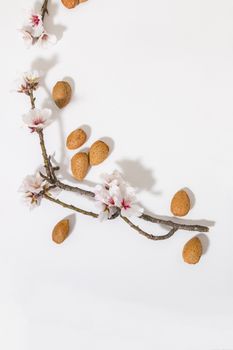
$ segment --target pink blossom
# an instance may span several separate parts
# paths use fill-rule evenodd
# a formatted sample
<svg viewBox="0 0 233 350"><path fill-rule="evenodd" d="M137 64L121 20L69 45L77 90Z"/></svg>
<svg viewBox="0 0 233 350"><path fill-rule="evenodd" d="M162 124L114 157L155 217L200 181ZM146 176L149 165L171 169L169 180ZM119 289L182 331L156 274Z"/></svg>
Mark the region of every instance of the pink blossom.
<svg viewBox="0 0 233 350"><path fill-rule="evenodd" d="M23 115L23 121L32 131L33 132L37 130L43 129L51 123L51 119L52 111L49 109L46 108L41 110L37 109L34 109L30 110L27 114Z"/></svg>

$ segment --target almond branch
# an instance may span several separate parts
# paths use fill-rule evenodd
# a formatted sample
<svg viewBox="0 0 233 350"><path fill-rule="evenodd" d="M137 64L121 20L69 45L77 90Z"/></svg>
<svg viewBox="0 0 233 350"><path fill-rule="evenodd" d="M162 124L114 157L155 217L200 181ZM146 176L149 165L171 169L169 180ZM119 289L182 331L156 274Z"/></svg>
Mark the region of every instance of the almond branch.
<svg viewBox="0 0 233 350"><path fill-rule="evenodd" d="M176 223L171 220L167 220L161 219L157 217L146 214L141 215L140 218L141 219L148 222L165 225L171 228L169 232L165 235L154 235L147 232L142 229L127 218L121 215L120 214L120 208L112 218L113 219L117 218L120 215L123 221L129 225L133 229L148 239L156 241L163 240L167 239L173 236L178 230L182 230L200 232L208 232L209 230L208 226L194 225L190 225L182 223ZM41 150L45 168L46 172L46 176L41 173L41 175L53 188L57 187L63 190L78 193L82 195L86 196L90 198L94 198L96 196L93 192L82 189L81 188L65 184L58 179L55 173L56 170L59 170L59 167L53 167L50 156L48 156L44 138L44 134L42 129L37 129L36 131L39 137ZM84 210L75 206L71 204L66 203L49 195L47 191L42 194L44 198L65 208L67 208L84 215L90 216L94 218L98 218L98 214ZM35 109L35 98L33 94L33 90L31 90L29 95L32 109ZM44 10L46 14L47 5L48 1L45 1Z"/></svg>

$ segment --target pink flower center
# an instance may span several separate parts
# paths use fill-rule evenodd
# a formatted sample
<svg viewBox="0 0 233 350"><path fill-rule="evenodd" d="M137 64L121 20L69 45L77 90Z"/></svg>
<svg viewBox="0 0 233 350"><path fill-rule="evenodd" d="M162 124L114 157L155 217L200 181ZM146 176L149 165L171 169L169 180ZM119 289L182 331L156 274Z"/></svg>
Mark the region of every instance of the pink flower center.
<svg viewBox="0 0 233 350"><path fill-rule="evenodd" d="M34 25L34 27L39 25L40 23L40 19L38 15L32 15L31 19L32 25L33 27Z"/></svg>
<svg viewBox="0 0 233 350"><path fill-rule="evenodd" d="M33 122L34 125L37 126L44 123L44 121L42 117L37 117Z"/></svg>
<svg viewBox="0 0 233 350"><path fill-rule="evenodd" d="M128 203L124 198L121 202L122 207L126 210L131 208L129 201Z"/></svg>
<svg viewBox="0 0 233 350"><path fill-rule="evenodd" d="M111 197L109 200L109 204L114 205L115 205L115 202L113 198Z"/></svg>

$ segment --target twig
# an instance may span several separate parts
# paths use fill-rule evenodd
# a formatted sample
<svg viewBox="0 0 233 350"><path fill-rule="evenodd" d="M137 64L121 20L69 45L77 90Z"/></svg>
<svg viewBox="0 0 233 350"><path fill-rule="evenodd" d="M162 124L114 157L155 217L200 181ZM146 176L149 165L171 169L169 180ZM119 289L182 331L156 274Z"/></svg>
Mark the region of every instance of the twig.
<svg viewBox="0 0 233 350"><path fill-rule="evenodd" d="M174 228L174 227L167 233L169 234L159 236L157 235L150 234L141 229L139 226L137 226L134 224L127 218L121 215L121 217L129 226L135 230L140 234L149 239L152 240L156 241L163 240L167 239L173 236L178 230L178 228Z"/></svg>
<svg viewBox="0 0 233 350"><path fill-rule="evenodd" d="M52 197L46 193L44 193L43 196L46 199L61 206L65 208L67 208L82 214L88 216L90 216L94 218L98 218L98 214L81 209L72 205L66 203L58 199L56 199Z"/></svg>
<svg viewBox="0 0 233 350"><path fill-rule="evenodd" d="M197 225L189 225L180 223L176 223L170 220L159 219L159 218L151 216L147 214L144 214L139 218L152 223L160 224L172 227L178 229L190 231L204 232L208 232L209 230L209 228L205 226Z"/></svg>
<svg viewBox="0 0 233 350"><path fill-rule="evenodd" d="M36 98L34 97L33 90L30 90L29 95L31 104L31 108L34 109L35 109L35 104Z"/></svg>
<svg viewBox="0 0 233 350"><path fill-rule="evenodd" d="M43 130L42 129L38 129L37 132L38 135L40 140L40 145L42 153L42 155L44 162L44 166L46 171L47 177L51 179L51 172L49 164L49 159L47 153L46 147L45 146ZM53 184L52 182L49 183Z"/></svg>
<svg viewBox="0 0 233 350"><path fill-rule="evenodd" d="M95 196L95 194L93 192L89 191L73 186L68 185L63 183L58 180L56 180L55 184L57 184L55 185L61 189L72 192L79 193L81 195L86 196L92 198L96 197Z"/></svg>
<svg viewBox="0 0 233 350"><path fill-rule="evenodd" d="M41 15L43 21L44 19L46 14L49 14L48 9L48 0L45 0L41 8Z"/></svg>

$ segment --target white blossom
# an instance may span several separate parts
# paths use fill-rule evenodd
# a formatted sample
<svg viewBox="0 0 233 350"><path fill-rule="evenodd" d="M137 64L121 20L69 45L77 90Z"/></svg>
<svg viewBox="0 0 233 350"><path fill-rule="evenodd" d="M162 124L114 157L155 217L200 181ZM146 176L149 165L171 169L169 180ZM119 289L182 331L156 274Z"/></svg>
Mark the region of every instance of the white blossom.
<svg viewBox="0 0 233 350"><path fill-rule="evenodd" d="M23 39L27 48L29 48L34 44L44 31L42 16L35 11L33 10L27 13L26 16L23 27L20 30Z"/></svg>
<svg viewBox="0 0 233 350"><path fill-rule="evenodd" d="M37 171L35 175L30 175L26 176L19 190L19 192L23 192L23 199L26 204L31 208L33 208L39 205L40 205L41 197L41 192L44 190L45 182L44 180L40 175Z"/></svg>
<svg viewBox="0 0 233 350"><path fill-rule="evenodd" d="M117 212L118 210L118 208L114 206L109 206L103 203L99 202L96 203L97 210L98 208L100 212L98 217L101 222L112 218Z"/></svg>
<svg viewBox="0 0 233 350"><path fill-rule="evenodd" d="M94 190L95 194L95 198L99 206L100 202L100 210L101 208L100 217L101 220L111 218L119 209L122 216L129 217L133 216L138 217L142 215L143 209L137 204L137 200L135 190L123 179L121 175L118 171L114 171L111 175L106 174L102 176L104 183L101 185L97 185Z"/></svg>
<svg viewBox="0 0 233 350"><path fill-rule="evenodd" d="M42 16L34 10L33 10L26 14L26 18L23 26L20 30L23 39L27 48L28 48L37 43L40 47L45 48L49 47L53 45L57 42L57 39L55 35L50 34L45 30Z"/></svg>
<svg viewBox="0 0 233 350"><path fill-rule="evenodd" d="M52 111L49 109L46 108L41 110L39 109L32 109L26 114L22 117L24 123L33 131L40 130L38 129L43 129L50 124L52 120L51 119Z"/></svg>
<svg viewBox="0 0 233 350"><path fill-rule="evenodd" d="M26 176L20 188L21 191L24 192L32 192L36 194L39 194L43 189L43 184L44 180L41 176L39 172L35 172L37 173L34 175L30 175Z"/></svg>
<svg viewBox="0 0 233 350"><path fill-rule="evenodd" d="M22 198L25 204L27 204L30 208L34 208L40 205L41 200L43 196L43 193L45 193L51 196L51 195L55 198L60 194L61 190L57 187L51 187L49 183L39 174L44 174L44 167L40 167L38 171L33 175L29 175L25 177L18 191L22 193Z"/></svg>
<svg viewBox="0 0 233 350"><path fill-rule="evenodd" d="M38 45L43 48L45 48L45 49L50 47L56 44L57 40L56 36L52 34L48 34L48 33L44 31L38 39Z"/></svg>

